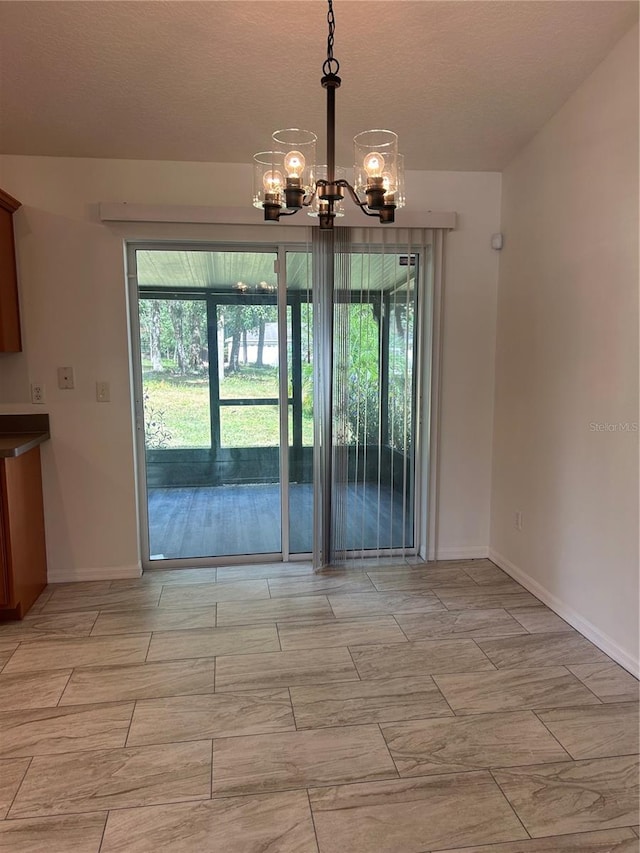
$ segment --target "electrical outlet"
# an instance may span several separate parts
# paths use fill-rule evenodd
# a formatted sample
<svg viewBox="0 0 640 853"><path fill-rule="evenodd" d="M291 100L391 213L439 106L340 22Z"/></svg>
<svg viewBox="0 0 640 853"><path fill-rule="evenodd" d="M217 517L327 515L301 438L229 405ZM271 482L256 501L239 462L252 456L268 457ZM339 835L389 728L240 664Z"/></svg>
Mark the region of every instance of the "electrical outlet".
<svg viewBox="0 0 640 853"><path fill-rule="evenodd" d="M70 366L66 367L58 367L57 371L58 381L58 388L62 390L69 390L74 389L74 374L73 367Z"/></svg>
<svg viewBox="0 0 640 853"><path fill-rule="evenodd" d="M110 389L108 381L96 381L96 400L99 402L110 402Z"/></svg>
<svg viewBox="0 0 640 853"><path fill-rule="evenodd" d="M521 511L515 511L514 524L515 528L518 532L523 530L523 515Z"/></svg>
<svg viewBox="0 0 640 853"><path fill-rule="evenodd" d="M33 382L35 383L31 383L31 402L34 404L44 404L45 398L45 391L43 383Z"/></svg>

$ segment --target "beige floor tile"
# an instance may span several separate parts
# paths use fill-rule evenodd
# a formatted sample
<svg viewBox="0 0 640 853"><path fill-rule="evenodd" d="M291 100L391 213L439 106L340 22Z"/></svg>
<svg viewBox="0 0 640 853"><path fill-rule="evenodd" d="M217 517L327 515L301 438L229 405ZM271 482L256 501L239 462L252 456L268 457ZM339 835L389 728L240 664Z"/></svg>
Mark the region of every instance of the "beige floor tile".
<svg viewBox="0 0 640 853"><path fill-rule="evenodd" d="M548 608L542 606L537 608L514 608L509 610L510 615L520 623L528 632L533 634L544 633L559 633L564 632L571 633L575 633L573 628L556 614Z"/></svg>
<svg viewBox="0 0 640 853"><path fill-rule="evenodd" d="M633 754L640 752L638 702L621 704L608 704L600 706L560 709L538 712L538 716L542 721L574 759L582 759Z"/></svg>
<svg viewBox="0 0 640 853"><path fill-rule="evenodd" d="M591 643L575 631L574 633L547 634L539 634L497 639L478 639L478 645L498 668L542 667L546 666L604 662L608 661L607 656Z"/></svg>
<svg viewBox="0 0 640 853"><path fill-rule="evenodd" d="M322 853L640 853L624 796L638 778L623 766L597 762L626 761L637 746L637 682L488 560L423 562L392 558L360 561L315 575L309 563L156 570L140 578L49 586L25 620L0 626L0 658L13 655L4 667L45 666L47 671L0 672L0 781L16 800L8 820L0 821L0 853L97 853L107 810L112 809L101 853L204 853L318 853L306 793L295 787L311 786ZM533 791L524 798L534 821L548 821L535 839L529 839L492 775L517 774L513 789ZM210 799L211 742L219 746L219 788ZM114 663L106 652L138 654L149 639L143 663ZM169 752L202 746L204 763L171 757ZM4 768L17 761L26 777L6 782Z"/></svg>
<svg viewBox="0 0 640 853"><path fill-rule="evenodd" d="M417 853L471 843L490 843L526 837L526 833L488 772L469 773L311 789L310 798L321 853Z"/></svg>
<svg viewBox="0 0 640 853"><path fill-rule="evenodd" d="M637 840L633 838L631 831L627 829L616 829L612 830L556 836L539 839L525 840L492 845L486 845L452 849L445 851L432 851L432 853L636 853L640 850Z"/></svg>
<svg viewBox="0 0 640 853"><path fill-rule="evenodd" d="M495 565L486 563L482 565L470 565L463 567L466 574L475 582L481 585L494 585L508 582L513 580L508 574Z"/></svg>
<svg viewBox="0 0 640 853"><path fill-rule="evenodd" d="M290 689L298 729L371 723L432 717L452 716L452 712L430 676L346 682L320 686L294 687Z"/></svg>
<svg viewBox="0 0 640 853"><path fill-rule="evenodd" d="M289 578L313 576L314 572L311 563L305 562L289 562L291 563L262 564L222 567L218 568L218 582L224 582L238 580L248 580L267 579L284 577Z"/></svg>
<svg viewBox="0 0 640 853"><path fill-rule="evenodd" d="M239 601L243 602L258 599L269 599L269 588L266 580L251 580L247 581L216 583L179 585L175 584L170 584L163 587L159 607L177 607L184 608L202 606L209 606L219 602L234 601Z"/></svg>
<svg viewBox="0 0 640 853"><path fill-rule="evenodd" d="M525 629L503 609L494 609L492 610L480 610L447 612L428 614L398 614L395 619L410 640L431 639L457 639L477 637L496 637L517 635L526 633Z"/></svg>
<svg viewBox="0 0 640 853"><path fill-rule="evenodd" d="M337 575L328 575L316 574L312 576L291 578L283 577L268 580L270 593L273 598L294 596L339 594L345 593L372 592L376 590L368 577L363 571Z"/></svg>
<svg viewBox="0 0 640 853"><path fill-rule="evenodd" d="M351 646L352 657L361 678L365 680L370 679L432 675L436 673L495 671L493 665L480 650L473 640L422 640L393 645Z"/></svg>
<svg viewBox="0 0 640 853"><path fill-rule="evenodd" d="M637 679L621 667L611 661L603 663L593 664L570 665L568 668L596 695L604 702L638 701L640 697L640 686Z"/></svg>
<svg viewBox="0 0 640 853"><path fill-rule="evenodd" d="M478 586L477 590L462 589L453 587L437 590L437 595L449 610L455 610L488 609L501 608L510 610L514 608L537 606L542 606L541 602L528 592L503 592L499 591L488 592L486 587Z"/></svg>
<svg viewBox="0 0 640 853"><path fill-rule="evenodd" d="M445 609L434 593L424 592L404 593L400 592L386 593L375 592L358 594L330 595L329 599L333 612L337 618L355 618L380 614L391 614L407 612L426 612L441 611Z"/></svg>
<svg viewBox="0 0 640 853"><path fill-rule="evenodd" d="M22 643L4 669L4 673L11 673L44 671L62 668L108 664L112 665L140 663L144 662L151 634L140 634L109 637L96 637L34 641Z"/></svg>
<svg viewBox="0 0 640 853"><path fill-rule="evenodd" d="M471 568L486 567L494 569L497 568L494 563L487 558L472 558L470 559L448 560L438 560L425 562L422 564L426 567L441 568Z"/></svg>
<svg viewBox="0 0 640 853"><path fill-rule="evenodd" d="M318 853L306 791L296 791L279 794L219 799L183 804L111 811L108 821L101 853L306 853Z"/></svg>
<svg viewBox="0 0 640 853"><path fill-rule="evenodd" d="M187 743L81 752L67 755L40 756L33 759L10 811L10 818L20 818L75 813L208 798L210 793L211 765L211 741L199 741Z"/></svg>
<svg viewBox="0 0 640 853"><path fill-rule="evenodd" d="M283 687L299 685L358 680L358 675L347 648L334 648L325 650L303 650L276 652L262 654L222 656L216 659L216 691L227 691Z"/></svg>
<svg viewBox="0 0 640 853"><path fill-rule="evenodd" d="M0 711L48 707L56 706L70 677L72 669L49 672L4 674L0 674Z"/></svg>
<svg viewBox="0 0 640 853"><path fill-rule="evenodd" d="M19 642L15 641L11 642L0 640L0 670L2 670L9 661L18 647Z"/></svg>
<svg viewBox="0 0 640 853"><path fill-rule="evenodd" d="M0 641L13 639L17 641L38 640L43 640L89 636L93 626L98 616L98 610L46 615L32 615L31 611L23 621L0 624Z"/></svg>
<svg viewBox="0 0 640 853"><path fill-rule="evenodd" d="M392 616L380 616L349 620L334 620L322 622L304 623L305 622L283 623L278 629L282 650L320 648L377 643L386 643L407 642L407 639Z"/></svg>
<svg viewBox="0 0 640 853"><path fill-rule="evenodd" d="M419 776L540 763L566 760L568 755L531 711L479 715L449 719L428 719L382 725L381 730L401 776Z"/></svg>
<svg viewBox="0 0 640 853"><path fill-rule="evenodd" d="M134 707L134 702L18 711L0 712L0 756L5 757L28 756L74 752L83 750L124 747Z"/></svg>
<svg viewBox="0 0 640 853"><path fill-rule="evenodd" d="M75 581L59 583L52 583L47 585L45 591L51 595L54 593L64 595L70 597L84 597L90 594L99 594L108 592L111 588L112 580L98 580L96 581L83 581L79 582Z"/></svg>
<svg viewBox="0 0 640 853"><path fill-rule="evenodd" d="M173 662L147 663L137 665L94 667L75 670L60 701L60 705L70 705L101 702L111 702L213 692L215 664L213 660L202 659Z"/></svg>
<svg viewBox="0 0 640 853"><path fill-rule="evenodd" d="M288 689L222 693L208 695L142 700L137 702L127 742L128 747L156 743L189 741L243 735L262 734L295 730L295 724Z"/></svg>
<svg viewBox="0 0 640 853"><path fill-rule="evenodd" d="M216 605L187 609L153 608L120 612L116 611L100 612L90 636L104 636L120 634L146 633L156 631L176 631L189 629L210 628L216 627Z"/></svg>
<svg viewBox="0 0 640 853"><path fill-rule="evenodd" d="M395 767L378 727L369 725L255 736L225 738L213 740L213 773L212 786L213 796L236 794L251 794L318 785L397 778Z"/></svg>
<svg viewBox="0 0 640 853"><path fill-rule="evenodd" d="M132 590L108 590L104 592L85 592L80 588L77 593L72 590L56 590L44 606L41 612L46 614L57 612L92 610L125 610L145 608L157 606L160 596L161 588L157 586ZM79 588L84 585L78 584Z"/></svg>
<svg viewBox="0 0 640 853"><path fill-rule="evenodd" d="M14 799L29 766L30 758L17 758L15 759L0 760L0 821L4 819L11 806Z"/></svg>
<svg viewBox="0 0 640 853"><path fill-rule="evenodd" d="M471 597L498 595L498 596L517 595L530 595L527 590L515 581L509 578L502 579L492 583L479 584L467 575L466 584L460 583L449 586L442 584L437 587L438 594L442 596L459 596L473 598Z"/></svg>
<svg viewBox="0 0 640 853"><path fill-rule="evenodd" d="M418 590L423 589L427 590L443 586L461 585L466 586L471 584L469 577L462 568L436 568L410 567L406 566L390 570L370 570L368 574L376 589L381 592L399 590Z"/></svg>
<svg viewBox="0 0 640 853"><path fill-rule="evenodd" d="M329 605L326 596L305 596L307 597L273 599L243 602L222 602L218 605L217 618L217 625L222 626L251 624L299 619L322 618L333 618L333 612Z"/></svg>
<svg viewBox="0 0 640 853"><path fill-rule="evenodd" d="M69 853L98 853L102 839L107 813L102 812L82 815L67 815L55 817L6 821L0 822L0 853Z"/></svg>
<svg viewBox="0 0 640 853"><path fill-rule="evenodd" d="M640 792L638 781L638 755L564 762L555 764L534 765L527 767L496 770L493 775L529 833L534 837L628 826L638 823Z"/></svg>
<svg viewBox="0 0 640 853"><path fill-rule="evenodd" d="M598 699L574 676L565 667L545 667L547 668L506 670L476 674L470 673L434 676L436 683L456 714L474 714L499 711L600 704Z"/></svg>
<svg viewBox="0 0 640 853"><path fill-rule="evenodd" d="M147 658L148 661L172 660L211 657L219 655L238 654L279 651L278 631L274 625L265 625L256 627L242 626L195 630L159 632L153 634Z"/></svg>
<svg viewBox="0 0 640 853"><path fill-rule="evenodd" d="M198 568L165 570L161 569L146 569L140 578L111 581L111 589L122 589L139 588L147 585L158 584L162 585L175 583L184 585L194 583L215 583L217 579L217 568Z"/></svg>

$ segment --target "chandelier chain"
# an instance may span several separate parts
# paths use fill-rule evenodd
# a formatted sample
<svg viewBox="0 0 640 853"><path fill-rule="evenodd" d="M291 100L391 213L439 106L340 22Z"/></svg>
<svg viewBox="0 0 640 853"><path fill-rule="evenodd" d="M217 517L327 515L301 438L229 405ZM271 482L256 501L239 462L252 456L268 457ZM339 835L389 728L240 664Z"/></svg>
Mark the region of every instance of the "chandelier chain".
<svg viewBox="0 0 640 853"><path fill-rule="evenodd" d="M335 29L335 17L333 9L333 4L332 0L328 0L328 9L327 18L328 28L327 51L327 57L323 65L323 73L326 75L337 75L340 65L337 59L334 59L333 52Z"/></svg>

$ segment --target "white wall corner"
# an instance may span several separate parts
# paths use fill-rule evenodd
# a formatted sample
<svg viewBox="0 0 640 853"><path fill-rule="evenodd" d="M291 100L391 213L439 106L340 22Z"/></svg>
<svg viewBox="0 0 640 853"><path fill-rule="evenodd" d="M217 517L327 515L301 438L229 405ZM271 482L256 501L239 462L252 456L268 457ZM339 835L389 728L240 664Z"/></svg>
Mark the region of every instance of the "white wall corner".
<svg viewBox="0 0 640 853"><path fill-rule="evenodd" d="M640 677L640 659L635 657L624 649L608 635L599 629L570 606L549 591L524 571L498 552L489 548L489 558L497 565L572 626L636 678Z"/></svg>
<svg viewBox="0 0 640 853"><path fill-rule="evenodd" d="M63 568L57 569L49 567L47 579L49 584L75 582L105 580L116 580L142 577L142 567L140 561L136 564L119 566Z"/></svg>

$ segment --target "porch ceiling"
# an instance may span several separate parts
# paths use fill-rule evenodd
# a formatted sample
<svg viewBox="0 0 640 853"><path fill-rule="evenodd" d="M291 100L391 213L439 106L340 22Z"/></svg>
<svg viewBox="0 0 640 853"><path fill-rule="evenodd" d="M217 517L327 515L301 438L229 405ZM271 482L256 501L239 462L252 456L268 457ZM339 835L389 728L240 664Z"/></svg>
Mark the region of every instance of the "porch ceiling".
<svg viewBox="0 0 640 853"><path fill-rule="evenodd" d="M272 287L276 286L277 278L274 270L275 252L151 250L138 250L137 255L138 286L165 289L177 289L192 290L212 287L219 291L235 292L238 282L247 285L248 292L255 291L263 282ZM351 290L367 289L374 291L396 290L413 278L414 268L400 264L401 253L386 253L366 252L351 254ZM287 282L289 289L304 290L311 286L311 256L305 251L287 253Z"/></svg>

